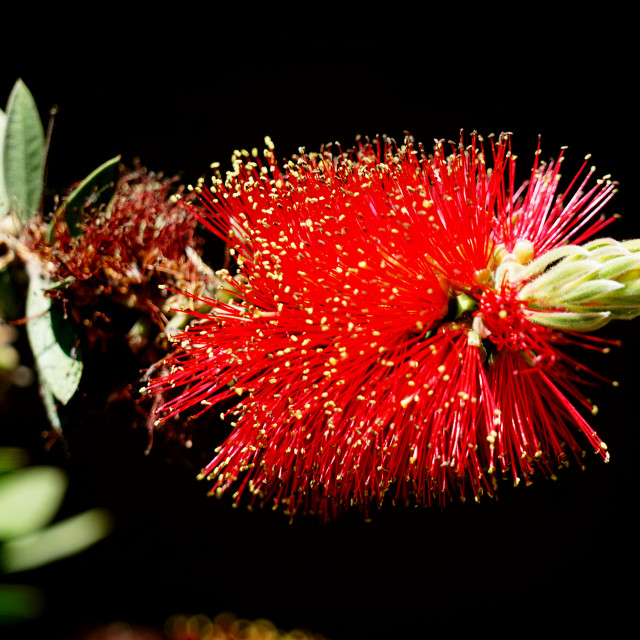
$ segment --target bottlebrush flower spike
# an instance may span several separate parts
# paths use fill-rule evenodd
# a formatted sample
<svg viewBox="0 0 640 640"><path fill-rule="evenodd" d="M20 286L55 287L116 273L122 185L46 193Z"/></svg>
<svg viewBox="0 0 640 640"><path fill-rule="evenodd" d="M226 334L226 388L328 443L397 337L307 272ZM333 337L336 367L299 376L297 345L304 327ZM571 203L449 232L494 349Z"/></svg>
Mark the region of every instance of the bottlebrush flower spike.
<svg viewBox="0 0 640 640"><path fill-rule="evenodd" d="M490 169L482 139L474 134L470 146L437 144L431 156L409 138L399 149L389 140L361 143L352 151L326 149L316 154L304 153L279 168L271 144L265 152L266 164L245 152L235 155L233 172L196 187L199 201L193 215L230 246L239 274L219 273L229 286L227 300L204 300L213 307L176 339L179 349L168 361L169 373L152 381L146 391L163 394L162 419L189 410L195 417L219 404L233 429L203 472L218 495L233 487L236 503L248 492L252 503L285 504L291 514L300 509L330 514L347 505L379 505L388 491L423 505L494 492L499 474L529 481L536 467L549 475L573 453L579 461L584 453L576 438L585 439L607 461L607 448L580 412L596 410L580 389L580 373L597 377L560 351L565 344L606 351L612 343L583 334L615 318L640 314L640 243L598 240L579 246L611 222L600 213L616 188L608 179L591 184L592 171L583 168L563 196L557 193L561 160L547 164L539 161L540 146L529 181L515 189L515 161L507 134L490 140Z"/></svg>

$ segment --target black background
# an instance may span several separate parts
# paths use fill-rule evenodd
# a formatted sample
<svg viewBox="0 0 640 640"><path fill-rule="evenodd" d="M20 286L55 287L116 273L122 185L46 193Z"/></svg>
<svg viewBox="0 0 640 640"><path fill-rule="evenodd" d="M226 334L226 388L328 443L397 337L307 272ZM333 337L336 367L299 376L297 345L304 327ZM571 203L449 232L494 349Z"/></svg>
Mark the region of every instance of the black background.
<svg viewBox="0 0 640 640"><path fill-rule="evenodd" d="M624 215L609 231L619 239L640 235L637 213L636 89L638 61L630 17L608 4L603 13L562 16L545 7L435 10L426 2L419 11L396 4L374 10L371 6L308 4L198 10L185 6L102 6L91 13L68 12L52 5L13 18L0 69L0 95L7 96L19 76L31 90L46 120L49 107L59 105L50 157L49 184L61 191L113 155L194 182L214 160L226 165L234 148L262 147L264 135L271 135L280 158L336 140L348 147L357 135L387 134L401 140L406 129L429 147L434 138L458 139L460 129L484 133L511 131L524 180L541 133L544 157L553 157L567 144L566 176L591 152L599 174L613 174L621 189L607 211ZM300 516L292 525L282 513L247 512L206 496L207 486L194 478L208 450L179 452L159 439L146 457L146 434L131 430L129 415L100 421L70 437L68 452L58 445L45 452L39 435L46 425L30 390L16 392L11 411L2 416L2 442L28 446L35 462L60 464L70 472L70 487L60 518L99 505L115 515L115 533L85 553L15 578L44 588L49 603L44 619L23 634L46 630L46 637L73 638L99 624L117 620L158 627L174 613L215 615L224 610L252 619L266 617L283 629L302 626L333 639L431 637L441 633L541 634L607 628L610 634L627 627L637 602L637 477L634 470L638 441L636 324L606 330L605 335L624 339L624 348L610 355L582 358L622 384L593 393L601 413L591 421L612 452L609 466L589 453L586 470L563 469L556 483L538 476L532 487L502 487L499 501L450 505L445 510L385 509L368 524L356 513L326 525ZM358 8L354 20L343 13Z"/></svg>

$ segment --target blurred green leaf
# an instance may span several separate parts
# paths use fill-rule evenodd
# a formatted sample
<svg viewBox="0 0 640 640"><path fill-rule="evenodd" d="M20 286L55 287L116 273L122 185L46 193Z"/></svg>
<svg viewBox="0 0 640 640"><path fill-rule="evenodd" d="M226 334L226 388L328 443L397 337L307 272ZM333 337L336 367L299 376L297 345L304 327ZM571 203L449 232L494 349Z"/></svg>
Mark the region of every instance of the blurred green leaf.
<svg viewBox="0 0 640 640"><path fill-rule="evenodd" d="M7 116L0 108L0 218L4 217L9 212L9 205L8 198L4 181L3 158L4 141Z"/></svg>
<svg viewBox="0 0 640 640"><path fill-rule="evenodd" d="M43 530L6 542L1 551L2 566L6 573L28 570L80 552L106 536L112 531L112 520L109 513L103 509L95 508L52 525Z"/></svg>
<svg viewBox="0 0 640 640"><path fill-rule="evenodd" d="M16 470L0 477L0 540L9 540L32 532L50 522L59 508L67 488L67 478L64 472L56 467L44 466L34 466Z"/></svg>
<svg viewBox="0 0 640 640"><path fill-rule="evenodd" d="M6 115L7 117L3 148L3 167L4 183L10 206L24 223L40 208L42 194L45 151L45 142L44 131L37 107L31 93L22 81L18 80L14 86L8 101Z"/></svg>
<svg viewBox="0 0 640 640"><path fill-rule="evenodd" d="M83 367L77 346L77 337L69 320L65 318L61 309L51 305L51 299L45 295L46 284L39 276L32 274L26 301L27 334L35 360L41 383L62 403L66 404L74 394L80 382Z"/></svg>
<svg viewBox="0 0 640 640"><path fill-rule="evenodd" d="M119 175L119 163L122 156L116 156L106 162L96 169L80 183L76 186L67 199L56 212L56 218L63 216L68 226L72 236L79 235L83 232L78 224L82 219L82 214L88 205L96 210L102 205L106 206L112 198ZM56 219L51 224L52 231Z"/></svg>
<svg viewBox="0 0 640 640"><path fill-rule="evenodd" d="M29 456L26 450L18 447L0 447L0 474L15 470L26 465L29 460Z"/></svg>
<svg viewBox="0 0 640 640"><path fill-rule="evenodd" d="M26 585L0 585L0 624L18 622L39 617L43 613L45 605L45 599L41 590L35 587Z"/></svg>

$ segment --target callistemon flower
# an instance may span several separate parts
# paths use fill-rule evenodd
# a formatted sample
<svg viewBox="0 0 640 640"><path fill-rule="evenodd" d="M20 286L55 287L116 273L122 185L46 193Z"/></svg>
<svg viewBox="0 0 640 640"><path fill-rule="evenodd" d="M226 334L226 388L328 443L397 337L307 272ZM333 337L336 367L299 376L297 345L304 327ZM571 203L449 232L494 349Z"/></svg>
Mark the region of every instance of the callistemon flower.
<svg viewBox="0 0 640 640"><path fill-rule="evenodd" d="M195 270L193 266L195 221L186 211L182 202L172 198L173 180L140 168L123 173L116 184L114 196L107 207L97 208L89 201L84 208L79 234L73 236L62 219L54 227L52 237L47 240L45 228L35 222L27 230L28 243L33 253L39 257L45 271L52 281L64 282L67 294L78 305L83 306L93 302L104 293L130 307L135 307L148 312L158 325L162 325L162 314L153 297L144 291L148 288L156 295L158 277L175 282L179 276L184 283Z"/></svg>
<svg viewBox="0 0 640 640"><path fill-rule="evenodd" d="M573 454L580 460L586 444L608 460L607 448L582 415L596 410L580 389L580 375L592 374L560 350L567 344L607 351L611 343L585 334L616 318L640 314L640 241L588 240L610 222L600 212L616 188L608 179L593 181L585 165L563 196L557 193L561 161L541 163L539 146L529 180L517 189L509 136L490 139L490 153L485 153L482 139L474 135L469 146L437 143L431 156L409 139L399 148L390 141L360 142L354 151L327 148L316 155L303 152L279 168L270 143L262 163L256 152L236 154L232 173L195 187L199 200L193 215L230 247L238 273L219 272L229 288L177 338L178 351L168 360L167 375L153 380L146 391L163 394L162 419L187 411L194 417L218 405L232 430L202 474L212 480L216 495L231 489L236 502L249 493L249 501L326 513L354 504L366 507L381 503L386 493L425 504L494 493L499 475L529 481L536 468L550 475Z"/></svg>

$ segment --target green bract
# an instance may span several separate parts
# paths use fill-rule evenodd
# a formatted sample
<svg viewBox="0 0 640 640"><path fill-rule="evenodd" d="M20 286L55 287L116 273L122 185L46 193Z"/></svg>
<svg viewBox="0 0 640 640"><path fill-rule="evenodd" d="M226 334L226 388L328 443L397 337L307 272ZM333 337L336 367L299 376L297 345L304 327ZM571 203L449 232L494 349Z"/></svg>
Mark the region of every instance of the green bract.
<svg viewBox="0 0 640 640"><path fill-rule="evenodd" d="M640 240L620 242L610 238L592 240L582 246L568 245L552 250L525 266L510 263L499 267L503 278L506 273L510 282L515 285L523 283L517 296L532 310L530 317L531 321L554 328L578 331L592 331L617 318L630 319L640 316Z"/></svg>

